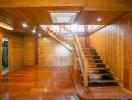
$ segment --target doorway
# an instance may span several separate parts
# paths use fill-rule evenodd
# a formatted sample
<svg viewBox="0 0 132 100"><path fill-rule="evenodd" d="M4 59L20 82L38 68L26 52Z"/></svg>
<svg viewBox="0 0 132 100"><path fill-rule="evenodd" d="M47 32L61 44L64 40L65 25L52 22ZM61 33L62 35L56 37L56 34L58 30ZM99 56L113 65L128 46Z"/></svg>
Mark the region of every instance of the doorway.
<svg viewBox="0 0 132 100"><path fill-rule="evenodd" d="M9 54L8 50L9 40L8 38L2 37L2 67L3 65L2 70L2 74L8 73L9 71L9 59L8 58Z"/></svg>

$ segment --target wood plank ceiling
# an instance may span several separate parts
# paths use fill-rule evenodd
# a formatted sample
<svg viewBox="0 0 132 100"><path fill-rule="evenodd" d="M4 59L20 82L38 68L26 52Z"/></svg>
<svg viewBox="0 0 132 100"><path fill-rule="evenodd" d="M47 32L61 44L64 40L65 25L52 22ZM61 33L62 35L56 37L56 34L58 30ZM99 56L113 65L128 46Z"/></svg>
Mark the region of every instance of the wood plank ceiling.
<svg viewBox="0 0 132 100"><path fill-rule="evenodd" d="M60 1L52 0L44 0L46 1L40 0L24 0L20 2L19 0L0 0L0 20L1 20L15 27L15 32L26 32L30 33L34 26L36 26L39 32L42 32L41 28L38 26L41 24L53 24L50 16L49 11L80 11L77 18L76 17L75 23L81 24L85 24L89 25L94 24L103 25L107 24L116 18L117 18L127 12L132 10L132 1L130 0L111 0L111 3L107 3L110 1L108 0L85 0L71 0L64 0ZM21 27L21 23L23 22L27 22L29 25L28 29L26 29L26 30ZM101 22L97 22L96 20L99 16L100 17L103 19Z"/></svg>

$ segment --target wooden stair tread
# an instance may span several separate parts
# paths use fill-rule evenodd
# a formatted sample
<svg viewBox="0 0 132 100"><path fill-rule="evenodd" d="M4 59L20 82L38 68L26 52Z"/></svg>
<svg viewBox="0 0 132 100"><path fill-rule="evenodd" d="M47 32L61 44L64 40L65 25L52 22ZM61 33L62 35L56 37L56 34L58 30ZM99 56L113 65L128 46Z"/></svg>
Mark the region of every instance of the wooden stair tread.
<svg viewBox="0 0 132 100"><path fill-rule="evenodd" d="M106 75L112 75L109 73L90 73L87 75L97 75L101 76Z"/></svg>
<svg viewBox="0 0 132 100"><path fill-rule="evenodd" d="M94 65L99 64L106 64L104 63L89 63Z"/></svg>
<svg viewBox="0 0 132 100"><path fill-rule="evenodd" d="M97 60L95 61L99 60L103 60L101 59L99 59L87 58L89 60Z"/></svg>
<svg viewBox="0 0 132 100"><path fill-rule="evenodd" d="M93 70L91 69L96 70L106 70L104 69L108 70L110 68L103 67L105 68L101 67L103 68L99 67L101 68L97 67L91 67L87 69L89 69Z"/></svg>
<svg viewBox="0 0 132 100"><path fill-rule="evenodd" d="M90 73L87 75L97 75L101 76L106 75L112 75L109 73L102 73L104 74L100 73ZM82 76L82 74L79 75Z"/></svg>
<svg viewBox="0 0 132 100"><path fill-rule="evenodd" d="M119 82L116 80L89 80L89 83L98 82L102 83L113 82Z"/></svg>

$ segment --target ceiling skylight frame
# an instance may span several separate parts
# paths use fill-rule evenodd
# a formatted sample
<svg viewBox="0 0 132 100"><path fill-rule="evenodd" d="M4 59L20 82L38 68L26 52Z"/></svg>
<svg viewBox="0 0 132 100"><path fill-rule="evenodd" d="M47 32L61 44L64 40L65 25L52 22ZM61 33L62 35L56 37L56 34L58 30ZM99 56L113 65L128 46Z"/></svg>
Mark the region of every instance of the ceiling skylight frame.
<svg viewBox="0 0 132 100"><path fill-rule="evenodd" d="M49 11L51 18L54 24L70 24L74 23L75 20L79 12L80 11Z"/></svg>

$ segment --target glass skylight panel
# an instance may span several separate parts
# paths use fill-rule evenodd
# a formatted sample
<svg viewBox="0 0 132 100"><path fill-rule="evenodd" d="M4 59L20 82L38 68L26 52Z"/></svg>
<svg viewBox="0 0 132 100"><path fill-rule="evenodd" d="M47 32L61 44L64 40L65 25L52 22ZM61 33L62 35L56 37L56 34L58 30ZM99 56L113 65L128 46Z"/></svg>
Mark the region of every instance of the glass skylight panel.
<svg viewBox="0 0 132 100"><path fill-rule="evenodd" d="M58 25L51 25L52 28L59 32L60 30L60 26Z"/></svg>
<svg viewBox="0 0 132 100"><path fill-rule="evenodd" d="M78 32L85 32L84 25L78 25Z"/></svg>
<svg viewBox="0 0 132 100"><path fill-rule="evenodd" d="M71 31L73 32L77 32L77 25L71 25Z"/></svg>
<svg viewBox="0 0 132 100"><path fill-rule="evenodd" d="M70 30L71 30L71 25L65 25L65 27Z"/></svg>
<svg viewBox="0 0 132 100"><path fill-rule="evenodd" d="M53 23L64 23L68 24L69 23L73 23L77 14L76 12L74 13L75 12L71 13L65 12L66 13L60 12L52 12L50 13Z"/></svg>

